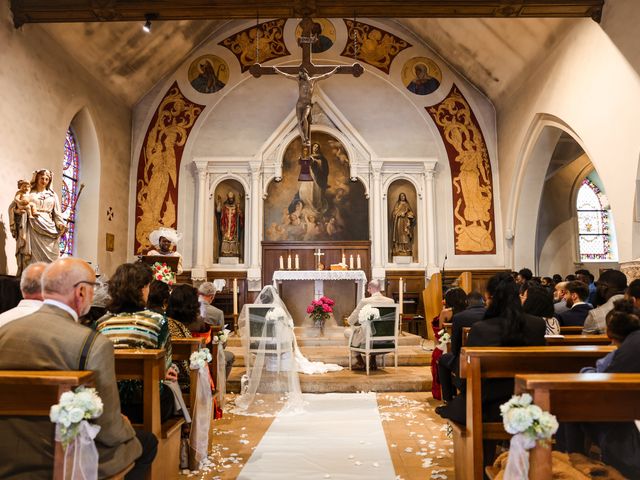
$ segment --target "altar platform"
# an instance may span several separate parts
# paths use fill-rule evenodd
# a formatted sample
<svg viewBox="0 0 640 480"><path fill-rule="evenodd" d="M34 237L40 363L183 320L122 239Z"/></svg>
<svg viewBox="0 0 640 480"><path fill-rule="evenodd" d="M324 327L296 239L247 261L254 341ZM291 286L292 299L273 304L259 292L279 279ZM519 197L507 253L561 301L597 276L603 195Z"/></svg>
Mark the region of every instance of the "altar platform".
<svg viewBox="0 0 640 480"><path fill-rule="evenodd" d="M296 338L303 354L311 361L321 361L327 363L335 363L345 367L342 371L318 375L310 375L300 374L301 389L305 393L355 392L362 391L391 392L411 392L428 391L431 387L430 365L433 342L406 332L399 337L398 368L394 367L393 354L386 355L386 367L383 369L378 361L379 370L370 372L368 378L365 372L348 370L349 352L344 332L344 327L327 327L321 336L318 328L295 327ZM236 355L236 360L227 384L227 390L236 393L240 391L240 380L245 371L244 351L239 337L231 336L226 347Z"/></svg>

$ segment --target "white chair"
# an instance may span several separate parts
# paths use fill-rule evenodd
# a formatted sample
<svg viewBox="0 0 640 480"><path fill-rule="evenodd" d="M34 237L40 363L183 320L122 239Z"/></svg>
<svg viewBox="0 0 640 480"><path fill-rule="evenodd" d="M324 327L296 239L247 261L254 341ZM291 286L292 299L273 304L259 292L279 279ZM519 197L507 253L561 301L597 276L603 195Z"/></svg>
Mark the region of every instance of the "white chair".
<svg viewBox="0 0 640 480"><path fill-rule="evenodd" d="M246 346L246 355L245 359L247 371L247 375L251 376L251 369L253 365L254 355L263 354L266 356L275 354L277 363L277 372L281 372L282 361L283 355L288 353L292 358L293 352L293 338L287 338L286 341L278 341L276 331L276 320L266 320L267 313L278 305L268 304L258 304L252 305L246 305L247 311L247 321L245 327L245 334L247 339Z"/></svg>
<svg viewBox="0 0 640 480"><path fill-rule="evenodd" d="M349 340L349 368L352 369L352 360L353 354L358 353L364 356L367 376L369 373L369 360L371 355L382 355L382 366L385 367L385 354L390 353L394 353L394 365L396 369L398 365L398 337L399 315L399 305L386 303L370 304L370 306L379 310L380 314L380 318L371 322L372 326L371 331L367 331L364 345L357 347L352 345L353 335L353 331Z"/></svg>

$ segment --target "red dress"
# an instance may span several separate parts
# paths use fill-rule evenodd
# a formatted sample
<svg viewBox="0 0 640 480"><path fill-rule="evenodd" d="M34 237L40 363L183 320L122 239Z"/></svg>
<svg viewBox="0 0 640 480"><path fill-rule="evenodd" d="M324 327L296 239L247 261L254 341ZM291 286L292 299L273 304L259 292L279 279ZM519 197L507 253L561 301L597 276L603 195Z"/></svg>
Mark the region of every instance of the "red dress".
<svg viewBox="0 0 640 480"><path fill-rule="evenodd" d="M434 348L431 359L432 387L432 394L435 399L440 400L442 399L438 370L438 364L443 351L438 348ZM441 336L437 333L440 331L439 322L439 316L436 316L432 321L432 326L435 338L434 345L438 345Z"/></svg>

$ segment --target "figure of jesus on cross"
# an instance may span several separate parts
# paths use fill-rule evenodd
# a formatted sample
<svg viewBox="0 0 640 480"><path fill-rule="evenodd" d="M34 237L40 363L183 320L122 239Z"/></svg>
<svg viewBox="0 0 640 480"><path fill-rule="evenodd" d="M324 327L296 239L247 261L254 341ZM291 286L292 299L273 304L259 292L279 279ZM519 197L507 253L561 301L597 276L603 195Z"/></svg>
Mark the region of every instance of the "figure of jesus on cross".
<svg viewBox="0 0 640 480"><path fill-rule="evenodd" d="M360 64L356 63L349 66L345 65L314 65L311 61L311 47L317 41L319 24L314 22L311 18L304 17L299 24L302 30L298 43L302 50L302 63L297 66L273 67L264 67L257 63L250 67L250 73L257 78L262 75L279 74L298 82L299 90L299 96L296 106L296 113L299 131L303 147L303 153L301 161L307 160L306 168L308 172L311 141L310 135L312 120L311 113L313 105L313 96L314 88L317 82L334 74L351 74L357 78L365 71Z"/></svg>

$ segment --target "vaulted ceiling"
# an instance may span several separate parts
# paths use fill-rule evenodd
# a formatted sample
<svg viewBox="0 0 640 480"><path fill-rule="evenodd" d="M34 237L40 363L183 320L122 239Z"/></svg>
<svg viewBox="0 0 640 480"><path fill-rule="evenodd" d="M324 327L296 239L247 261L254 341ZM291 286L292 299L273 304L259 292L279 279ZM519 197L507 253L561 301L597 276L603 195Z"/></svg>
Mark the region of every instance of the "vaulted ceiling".
<svg viewBox="0 0 640 480"><path fill-rule="evenodd" d="M286 9L272 12L290 16L299 10L310 8L318 13L340 13L339 8L360 8L360 17L381 17L381 11L405 17L394 20L408 33L421 39L454 68L494 101L500 98L538 63L541 56L553 46L573 22L590 21L583 18L565 18L591 16L599 18L604 0L405 0L362 0L330 2L325 0L255 0L251 1L221 0L168 0L164 2L105 0L10 0L16 24L27 23L22 29L42 29L96 78L99 84L132 106L165 76L174 70L192 50L213 35L227 20L222 17L247 18L249 10L257 8ZM145 12L160 8L151 35L141 30ZM438 18L446 16L480 18ZM53 23L66 20L77 23ZM82 19L99 21L80 23ZM119 19L129 19L137 21L112 21ZM165 20L168 18L184 18L180 20Z"/></svg>

